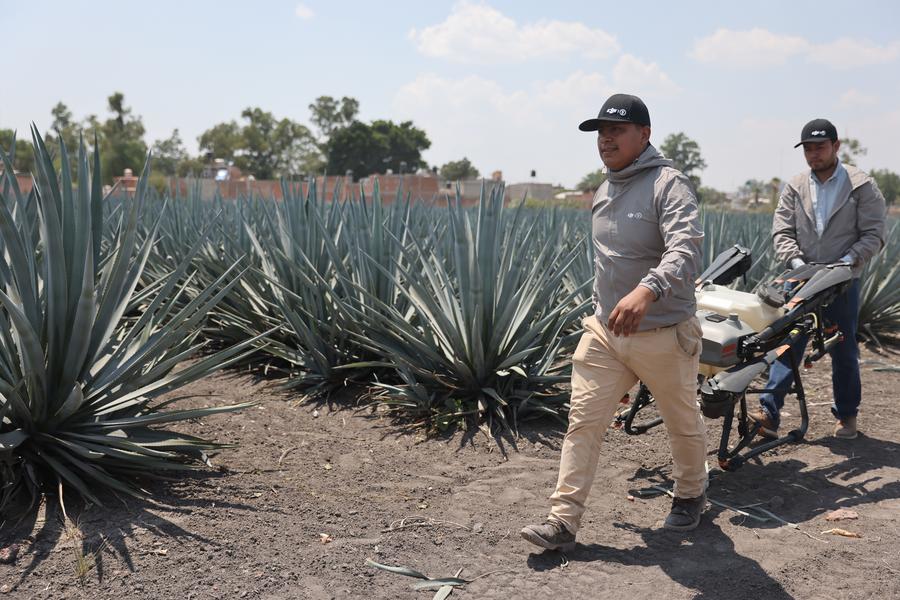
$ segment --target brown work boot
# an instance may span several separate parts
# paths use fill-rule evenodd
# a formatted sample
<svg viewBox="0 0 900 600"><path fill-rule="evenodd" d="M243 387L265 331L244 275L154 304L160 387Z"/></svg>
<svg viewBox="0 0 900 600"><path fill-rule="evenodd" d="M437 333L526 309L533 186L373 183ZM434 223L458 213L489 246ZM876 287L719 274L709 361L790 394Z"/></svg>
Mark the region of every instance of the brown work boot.
<svg viewBox="0 0 900 600"><path fill-rule="evenodd" d="M845 439L854 439L858 436L857 425L857 419L854 415L853 417L848 417L838 420L835 425L834 434L835 437Z"/></svg>
<svg viewBox="0 0 900 600"><path fill-rule="evenodd" d="M575 549L575 534L569 532L563 523L555 520L549 520L540 525L530 525L523 528L520 533L525 540L540 547L552 550L560 550L569 552Z"/></svg>
<svg viewBox="0 0 900 600"><path fill-rule="evenodd" d="M679 531L689 531L694 529L699 525L702 513L705 508L707 501L705 493L700 496L695 498L674 498L671 510L664 523L664 528Z"/></svg>
<svg viewBox="0 0 900 600"><path fill-rule="evenodd" d="M758 433L761 437L769 439L778 439L778 435L777 428L775 427L772 419L764 409L759 408L755 410L748 412L748 416L751 422L759 423L760 427Z"/></svg>

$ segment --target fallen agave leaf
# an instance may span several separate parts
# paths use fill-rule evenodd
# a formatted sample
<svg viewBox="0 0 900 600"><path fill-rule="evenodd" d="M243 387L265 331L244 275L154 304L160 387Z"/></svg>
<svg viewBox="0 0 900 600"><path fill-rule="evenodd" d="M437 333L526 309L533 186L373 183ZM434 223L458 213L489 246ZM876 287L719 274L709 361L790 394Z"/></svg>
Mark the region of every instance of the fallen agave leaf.
<svg viewBox="0 0 900 600"><path fill-rule="evenodd" d="M454 587L449 585L444 585L438 589L435 595L432 600L444 600L452 594ZM463 568L459 568L455 575L457 578L462 574Z"/></svg>
<svg viewBox="0 0 900 600"><path fill-rule="evenodd" d="M828 521L851 520L858 519L859 515L855 511L843 508L839 508L827 514L825 518Z"/></svg>
<svg viewBox="0 0 900 600"><path fill-rule="evenodd" d="M452 592L454 588L451 586L442 586L436 593L432 600L445 600Z"/></svg>
<svg viewBox="0 0 900 600"><path fill-rule="evenodd" d="M857 533L838 528L833 528L822 532L823 535L828 534L833 535L837 535L850 538L861 538L862 536Z"/></svg>
<svg viewBox="0 0 900 600"><path fill-rule="evenodd" d="M428 580L427 576L408 567L402 566L394 566L384 565L371 560L372 559L366 559L366 565L370 566L393 573Z"/></svg>
<svg viewBox="0 0 900 600"><path fill-rule="evenodd" d="M415 590L438 589L444 586L460 586L468 583L468 580L452 577L442 578L430 579L415 583L411 586Z"/></svg>

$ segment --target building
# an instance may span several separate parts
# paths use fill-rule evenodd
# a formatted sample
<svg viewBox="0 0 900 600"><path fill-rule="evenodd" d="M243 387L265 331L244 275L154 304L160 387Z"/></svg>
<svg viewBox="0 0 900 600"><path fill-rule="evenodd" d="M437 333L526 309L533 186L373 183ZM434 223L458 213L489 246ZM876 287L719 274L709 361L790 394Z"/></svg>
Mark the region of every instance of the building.
<svg viewBox="0 0 900 600"><path fill-rule="evenodd" d="M123 192L129 195L133 195L136 191L139 178L133 175L132 169L126 168L122 176L114 177L112 189L116 192Z"/></svg>
<svg viewBox="0 0 900 600"><path fill-rule="evenodd" d="M557 190L554 185L547 183L540 183L531 182L527 183L521 183L511 184L506 187L507 202L517 204L525 200L535 200L548 202L553 200Z"/></svg>

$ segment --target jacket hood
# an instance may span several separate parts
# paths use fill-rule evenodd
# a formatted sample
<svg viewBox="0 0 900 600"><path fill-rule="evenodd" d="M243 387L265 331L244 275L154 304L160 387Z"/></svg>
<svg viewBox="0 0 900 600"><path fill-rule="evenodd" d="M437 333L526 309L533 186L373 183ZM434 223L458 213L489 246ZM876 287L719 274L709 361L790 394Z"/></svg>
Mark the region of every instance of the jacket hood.
<svg viewBox="0 0 900 600"><path fill-rule="evenodd" d="M651 143L645 149L634 162L622 169L617 171L608 170L608 179L614 183L622 183L629 180L638 174L646 170L666 166L673 167L674 163L670 160L665 158Z"/></svg>
<svg viewBox="0 0 900 600"><path fill-rule="evenodd" d="M864 185L872 181L871 176L857 167L851 164L841 163L848 175L851 185L851 190L855 190ZM793 177L789 183L796 191L808 181L811 175L811 169L806 169L805 171Z"/></svg>
<svg viewBox="0 0 900 600"><path fill-rule="evenodd" d="M861 186L871 181L871 177L865 172L853 165L847 164L843 164L843 166L847 172L851 183L852 189L856 189Z"/></svg>

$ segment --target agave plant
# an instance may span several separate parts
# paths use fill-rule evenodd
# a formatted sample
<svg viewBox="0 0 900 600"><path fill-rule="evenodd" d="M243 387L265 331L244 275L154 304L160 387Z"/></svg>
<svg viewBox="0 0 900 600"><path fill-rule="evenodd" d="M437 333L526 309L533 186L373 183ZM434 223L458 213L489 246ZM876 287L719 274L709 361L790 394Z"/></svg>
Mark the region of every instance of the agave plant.
<svg viewBox="0 0 900 600"><path fill-rule="evenodd" d="M895 336L900 330L900 222L893 222L889 228L884 249L867 263L861 278L859 329L861 335L877 343L891 339L885 336Z"/></svg>
<svg viewBox="0 0 900 600"><path fill-rule="evenodd" d="M397 243L400 254L394 264L382 265L370 259L370 264L392 280L410 305L405 313L369 294L369 302L379 310L366 312L347 306L358 318L359 326L348 333L394 366L403 383L380 383L382 401L408 413L422 415L442 427L475 416L513 429L519 417L535 413L559 415L567 396L557 385L568 379L564 358L575 341L563 333L584 313L590 301L583 298L590 279L566 291L562 283L570 267L583 252L580 237L562 244L549 227L550 219L526 217L527 209L504 210L503 191L499 186L483 197L475 214L461 210L458 198L447 207L448 228L442 240L410 238L408 246Z"/></svg>
<svg viewBox="0 0 900 600"><path fill-rule="evenodd" d="M142 276L141 285L152 293L152 283L161 281L201 238L200 247L192 259L193 278L185 287L180 302L184 303L195 297L223 276L232 264L239 262L247 266L240 274L233 271L226 277L236 280L235 284L209 314L202 335L217 348L243 342L264 332L277 330L280 324L277 307L265 293L266 283L259 271L259 261L254 261L255 254L246 229L260 230L258 219L270 203L252 197L226 201L218 194L210 201L202 201L198 188L185 196L176 196L165 210L155 245ZM242 363L266 362L264 350L267 341L260 339L257 352L246 356ZM153 197L153 209L160 210L165 199ZM143 235L150 235L145 223ZM273 340L279 340L278 336L272 333Z"/></svg>
<svg viewBox="0 0 900 600"><path fill-rule="evenodd" d="M761 282L770 280L781 269L775 258L771 235L771 216L757 213L740 213L706 210L701 210L701 221L704 229L703 256L706 265L720 253L737 243L751 250L752 264L745 277L736 281L735 286L751 291Z"/></svg>
<svg viewBox="0 0 900 600"><path fill-rule="evenodd" d="M231 265L220 279L184 304L175 301L190 280L190 262L202 243L200 239L168 273L149 283L142 297L135 292L156 238L161 217L146 212L148 167L144 169L134 198L123 198L104 223L104 199L101 192L98 153L93 154L93 170L83 141L76 160L78 186L73 186L67 147L60 145L61 172L55 172L51 156L37 130L33 128L36 168L34 192L25 198L15 184L10 158L0 151L8 176L0 197L0 426L0 475L2 479L1 512L21 493L30 492L33 500L41 487L51 483L73 488L84 497L99 503L104 488L137 495L141 493L133 478L158 471L199 468L207 461L205 452L221 445L156 427L161 424L241 409L249 404L186 410L162 410L173 401L154 401L162 395L241 358L256 340L249 340L175 369L204 346L196 337L208 311L237 283L230 276L240 265ZM140 240L139 222L152 217L149 234ZM123 317L137 306L141 309L134 319ZM104 225L111 229L102 244Z"/></svg>
<svg viewBox="0 0 900 600"><path fill-rule="evenodd" d="M333 248L342 234L340 204L334 202L327 204L317 195L315 183L311 183L305 196L286 185L283 189L284 199L267 217L264 227L254 230L247 226L246 230L261 266L259 272L262 295L271 297L283 326L281 332L268 341L267 351L292 366L300 373L290 381L289 387L304 387L310 394L326 393L340 382L340 376L334 371L336 367L356 360L341 323L335 314L333 298L343 293L335 276L334 261L343 259Z"/></svg>

